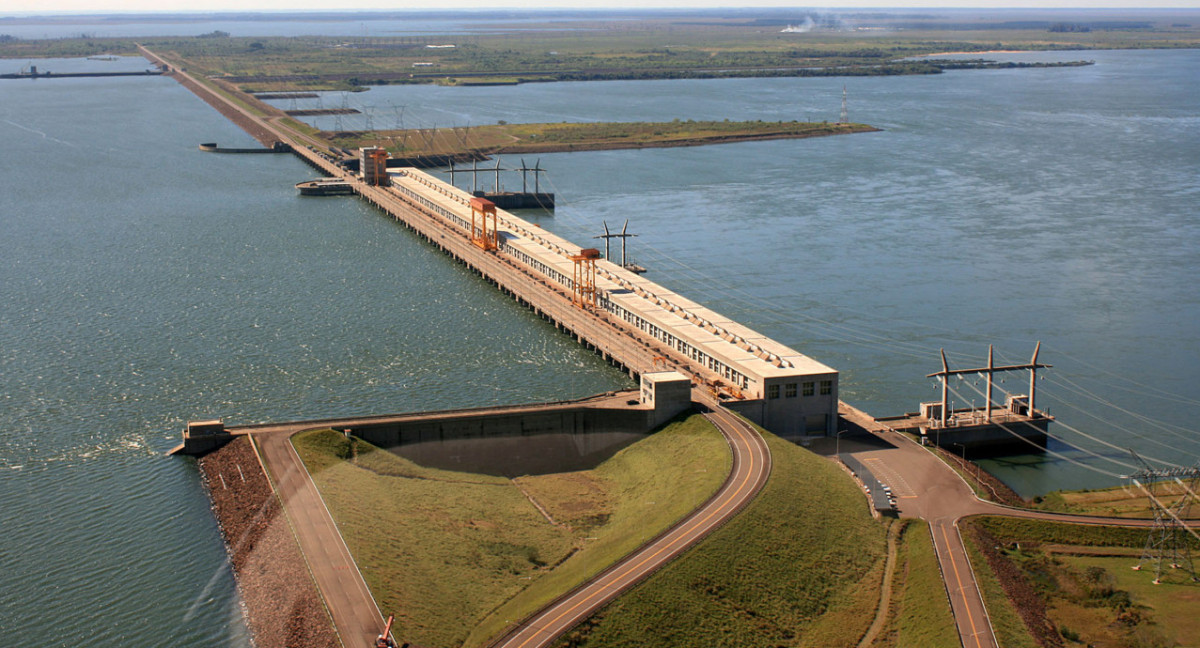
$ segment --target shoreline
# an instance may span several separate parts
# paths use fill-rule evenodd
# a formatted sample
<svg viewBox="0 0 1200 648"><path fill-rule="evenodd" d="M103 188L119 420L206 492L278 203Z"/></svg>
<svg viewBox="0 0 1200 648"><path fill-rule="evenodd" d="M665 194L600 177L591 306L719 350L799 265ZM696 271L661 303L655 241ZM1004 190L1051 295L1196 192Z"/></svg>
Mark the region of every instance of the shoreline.
<svg viewBox="0 0 1200 648"><path fill-rule="evenodd" d="M205 490L222 536L244 613L244 619L256 648L340 648L341 644L320 594L307 568L307 563L294 537L285 513L247 437L240 437L197 460Z"/></svg>
<svg viewBox="0 0 1200 648"><path fill-rule="evenodd" d="M869 126L829 132L786 133L706 136L676 140L633 142L592 142L577 144L533 144L528 146L518 145L504 146L488 153L490 155L602 151L613 150L632 150L654 148L674 148L788 139L800 139L870 132L882 132L882 129Z"/></svg>
<svg viewBox="0 0 1200 648"><path fill-rule="evenodd" d="M939 52L915 56L914 58L925 58L937 56L954 55L958 56L969 55L1004 54L1010 54L1030 52L1036 50L1024 50L1001 49L997 50L973 51L955 51Z"/></svg>

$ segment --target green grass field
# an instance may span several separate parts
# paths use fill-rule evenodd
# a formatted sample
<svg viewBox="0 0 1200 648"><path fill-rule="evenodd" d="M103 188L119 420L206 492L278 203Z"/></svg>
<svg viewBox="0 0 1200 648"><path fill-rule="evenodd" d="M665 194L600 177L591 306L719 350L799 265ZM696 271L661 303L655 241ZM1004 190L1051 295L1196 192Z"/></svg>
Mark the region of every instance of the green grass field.
<svg viewBox="0 0 1200 648"><path fill-rule="evenodd" d="M1158 585L1153 584L1153 570L1133 571L1130 566L1134 561L1128 558L1077 556L1059 556L1060 560L1077 572L1085 574L1108 574L1103 579L1112 590L1128 592L1132 606L1145 610L1139 614L1150 618L1149 630L1180 646L1200 647L1200 584L1189 583L1177 572ZM1123 623L1114 620L1111 606L1083 607L1089 611L1108 612L1107 616L1095 621L1086 617L1078 623L1067 615L1073 611L1068 605L1057 606L1052 616L1062 625L1076 629L1082 635L1099 624L1114 625L1120 630Z"/></svg>
<svg viewBox="0 0 1200 648"><path fill-rule="evenodd" d="M885 528L870 516L865 498L853 480L826 459L767 434L774 462L771 478L759 497L746 510L697 546L566 635L558 646L669 646L674 648L728 646L809 646L827 648L856 645L869 626L878 605L885 550Z"/></svg>
<svg viewBox="0 0 1200 648"><path fill-rule="evenodd" d="M438 646L479 645L513 621L523 618L545 602L600 570L686 514L715 491L726 476L730 460L727 446L718 432L700 416L676 422L630 446L591 471L515 479L429 469L329 430L295 436L294 444L309 469L382 611L396 615L400 638L420 644ZM535 499L558 524L553 524L530 502Z"/></svg>
<svg viewBox="0 0 1200 648"><path fill-rule="evenodd" d="M1052 627L1071 645L1085 645L1150 648L1200 645L1200 615L1200 583L1192 583L1178 570L1169 571L1161 585L1153 585L1154 570L1150 565L1137 572L1132 569L1147 538L1148 530L1111 527L1097 527L985 516L969 522L988 531L999 545L1003 559L1012 563L1046 606L1045 614ZM1034 641L969 535L965 532L976 574L984 588L987 604L1001 645L1034 646ZM1193 551L1200 550L1200 542L1192 541ZM1125 554L1116 556L1094 555L1106 553Z"/></svg>
<svg viewBox="0 0 1200 648"><path fill-rule="evenodd" d="M1035 501L1034 507L1045 510L1078 514L1139 518L1153 518L1153 508L1145 491L1134 487L1123 485L1110 488L1052 492ZM1174 507L1185 492L1183 485L1170 482L1153 485L1156 497L1165 505ZM1200 503L1193 503L1180 513L1183 518L1200 518Z"/></svg>

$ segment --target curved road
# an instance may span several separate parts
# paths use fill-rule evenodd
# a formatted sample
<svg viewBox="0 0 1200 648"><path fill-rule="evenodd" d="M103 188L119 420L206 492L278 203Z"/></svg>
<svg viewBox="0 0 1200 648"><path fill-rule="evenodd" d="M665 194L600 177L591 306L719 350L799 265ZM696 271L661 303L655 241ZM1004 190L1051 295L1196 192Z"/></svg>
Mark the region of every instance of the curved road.
<svg viewBox="0 0 1200 648"><path fill-rule="evenodd" d="M548 645L597 610L643 580L663 565L679 555L730 519L755 497L767 480L771 467L771 457L765 441L754 428L735 415L717 406L706 416L724 435L733 452L733 464L730 475L719 491L702 506L676 525L583 585L552 603L492 644L492 648L540 648Z"/></svg>
<svg viewBox="0 0 1200 648"><path fill-rule="evenodd" d="M758 494L769 476L772 461L766 443L753 427L735 415L710 403L714 407L706 416L722 433L731 449L733 459L730 474L718 492L687 517L616 564L524 621L491 645L500 648L532 648L550 645L557 637L685 551L735 515ZM311 478L289 440L297 430L294 424L257 430L252 435L285 510L287 517L345 648L368 648L384 625L383 617Z"/></svg>
<svg viewBox="0 0 1200 648"><path fill-rule="evenodd" d="M959 520L976 515L994 515L1079 524L1143 527L1153 524L1152 520L1129 519L1074 515L1015 508L980 500L961 476L932 452L903 435L877 427L869 429L890 445L886 448L875 447L851 453L891 488L901 516L927 520L963 648L998 648L985 603L982 599L959 529Z"/></svg>

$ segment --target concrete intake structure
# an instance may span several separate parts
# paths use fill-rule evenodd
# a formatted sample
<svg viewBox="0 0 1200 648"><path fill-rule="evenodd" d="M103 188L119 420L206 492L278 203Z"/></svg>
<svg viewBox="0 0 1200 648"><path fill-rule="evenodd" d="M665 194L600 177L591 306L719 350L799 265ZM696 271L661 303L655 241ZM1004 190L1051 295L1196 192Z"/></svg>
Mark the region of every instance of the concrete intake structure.
<svg viewBox="0 0 1200 648"><path fill-rule="evenodd" d="M839 404L837 371L609 261L582 254L586 250L499 209L495 250L480 249L471 239L471 195L414 168L393 169L383 160L384 174L373 173L375 181L390 176L391 186L370 184L339 165L326 144L252 112L195 80L183 69L175 73L179 81L263 142L279 141L289 146L296 155L327 176L351 181L357 193L409 228L605 358L635 375L671 368L708 387L727 406L784 438L835 434ZM139 49L151 62L168 65L141 45ZM587 277L588 285L580 285L579 276Z"/></svg>
<svg viewBox="0 0 1200 648"><path fill-rule="evenodd" d="M495 248L482 248L471 241L478 226L472 222L472 195L415 168L391 171L391 187L378 187L355 182L358 193L491 282L604 357L638 375L663 368L677 370L717 393L725 405L784 438L835 434L838 406L838 373L831 368L618 265L503 210L497 210ZM591 268L581 273L581 264Z"/></svg>

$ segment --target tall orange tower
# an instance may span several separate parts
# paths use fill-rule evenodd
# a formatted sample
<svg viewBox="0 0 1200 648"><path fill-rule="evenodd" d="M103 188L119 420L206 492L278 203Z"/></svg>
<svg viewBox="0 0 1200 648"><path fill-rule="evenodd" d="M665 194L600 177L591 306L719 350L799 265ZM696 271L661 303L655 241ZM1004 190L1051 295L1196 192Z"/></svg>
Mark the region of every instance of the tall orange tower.
<svg viewBox="0 0 1200 648"><path fill-rule="evenodd" d="M471 234L471 240L477 246L486 251L496 250L498 246L498 232L496 206L493 202L484 198L476 197L470 200L470 205L472 217ZM489 218L491 223L489 228Z"/></svg>
<svg viewBox="0 0 1200 648"><path fill-rule="evenodd" d="M391 185L390 178L387 172L387 162L389 155L385 149L378 147L365 147L360 150L360 174L366 184L373 186L387 186Z"/></svg>
<svg viewBox="0 0 1200 648"><path fill-rule="evenodd" d="M572 300L574 304L582 308L596 308L596 272L595 263L601 256L598 250L594 248L585 248L580 250L579 254L569 257L574 263L573 289Z"/></svg>

